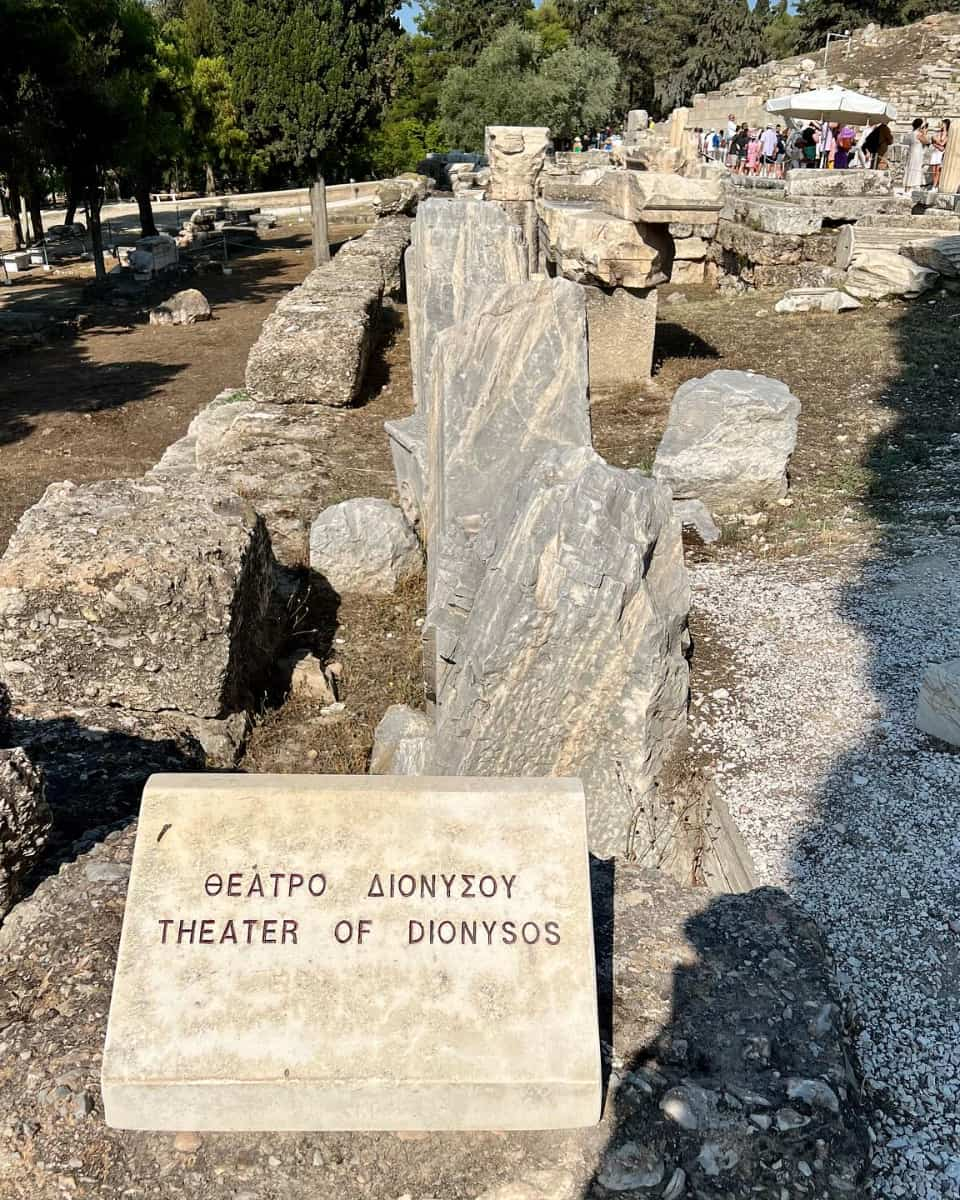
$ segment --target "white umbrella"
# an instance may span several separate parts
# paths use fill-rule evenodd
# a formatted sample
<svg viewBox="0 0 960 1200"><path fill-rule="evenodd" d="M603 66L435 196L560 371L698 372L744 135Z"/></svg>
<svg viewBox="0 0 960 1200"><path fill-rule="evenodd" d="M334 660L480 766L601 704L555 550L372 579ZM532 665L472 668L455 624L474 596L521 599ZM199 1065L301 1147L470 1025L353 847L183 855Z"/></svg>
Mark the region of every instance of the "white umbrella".
<svg viewBox="0 0 960 1200"><path fill-rule="evenodd" d="M831 122L843 122L853 125L875 124L883 118L896 119L897 111L893 105L886 101L840 87L829 87L772 99L766 104L766 110L773 114L798 120L815 120Z"/></svg>

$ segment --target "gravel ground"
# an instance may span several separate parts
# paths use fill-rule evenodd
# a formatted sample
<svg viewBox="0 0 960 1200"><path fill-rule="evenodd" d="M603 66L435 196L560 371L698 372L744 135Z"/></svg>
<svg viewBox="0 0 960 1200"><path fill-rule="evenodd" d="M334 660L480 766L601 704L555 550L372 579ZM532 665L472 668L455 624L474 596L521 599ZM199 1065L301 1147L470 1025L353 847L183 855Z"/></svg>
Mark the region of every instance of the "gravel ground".
<svg viewBox="0 0 960 1200"><path fill-rule="evenodd" d="M960 1198L960 783L960 754L918 732L913 722L917 694L926 664L960 656L960 539L951 527L948 535L898 534L896 545L845 550L842 556L759 562L746 557L694 567L694 627L705 668L695 675L693 730L698 749L716 764L718 787L747 841L761 882L785 887L817 922L836 956L841 982L854 1015L877 1139L875 1197Z"/></svg>

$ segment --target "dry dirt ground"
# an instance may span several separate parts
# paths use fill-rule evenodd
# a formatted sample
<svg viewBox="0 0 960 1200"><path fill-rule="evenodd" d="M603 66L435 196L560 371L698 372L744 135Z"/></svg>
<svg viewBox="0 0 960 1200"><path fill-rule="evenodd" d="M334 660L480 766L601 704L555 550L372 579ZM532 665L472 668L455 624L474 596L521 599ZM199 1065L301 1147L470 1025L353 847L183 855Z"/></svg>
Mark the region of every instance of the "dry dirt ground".
<svg viewBox="0 0 960 1200"><path fill-rule="evenodd" d="M181 436L191 418L223 388L242 385L247 354L264 320L282 294L300 282L312 265L308 238L301 225L289 224L267 232L256 251L232 259L232 275L210 273L182 280L160 292L151 292L144 302L120 307L85 302L82 287L92 279L92 265L74 266L46 275L33 271L0 291L0 313L56 312L73 325L40 346L0 354L0 550L4 547L21 513L37 500L49 483L65 479L80 481L140 474L154 464L172 441ZM146 311L165 294L186 286L198 286L212 303L213 320L190 327L149 326ZM330 233L337 239L357 230L334 228Z"/></svg>
<svg viewBox="0 0 960 1200"><path fill-rule="evenodd" d="M842 316L776 316L773 296L758 294L736 298L692 295L661 306L654 382L641 388L593 397L594 440L600 452L614 464L649 469L677 384L720 367L760 370L787 382L803 402L789 505L726 520L717 547L689 546L691 558L779 557L875 541L902 519L954 522L953 491L932 467L960 434L955 343L960 301L944 294L928 303L880 305ZM0 390L0 548L23 510L55 479L84 480L143 472L183 433L191 417L223 387L241 384L246 354L276 299L304 276L310 265L306 236L293 226L273 231L259 252L235 262L233 276L210 275L199 281L214 306L215 321L184 329L148 326L143 311L98 308L84 316L77 337L5 357ZM387 600L331 595L314 584L300 606L295 644L339 665L342 712L322 714L318 703L274 698L257 721L244 763L247 770L363 771L377 720L389 703L420 703L419 654L423 593L416 585ZM329 503L356 495L395 496L383 420L409 412L411 389L404 310L388 309L381 344L359 407L345 420ZM704 680L723 670L724 648L702 630L697 667Z"/></svg>

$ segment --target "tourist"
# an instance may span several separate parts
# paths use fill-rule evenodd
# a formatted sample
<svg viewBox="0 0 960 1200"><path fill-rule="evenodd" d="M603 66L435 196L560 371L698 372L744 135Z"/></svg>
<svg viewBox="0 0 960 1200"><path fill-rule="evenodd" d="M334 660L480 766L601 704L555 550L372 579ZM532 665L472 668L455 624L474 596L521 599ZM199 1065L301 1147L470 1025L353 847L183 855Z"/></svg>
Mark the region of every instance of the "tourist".
<svg viewBox="0 0 960 1200"><path fill-rule="evenodd" d="M729 114L728 117L726 129L726 139L728 147L736 135L738 130L738 126L734 116L734 114Z"/></svg>
<svg viewBox="0 0 960 1200"><path fill-rule="evenodd" d="M573 154L579 154L583 152L583 145L581 137L578 134L573 141Z"/></svg>
<svg viewBox="0 0 960 1200"><path fill-rule="evenodd" d="M949 136L950 120L946 119L941 122L940 127L931 140L931 185L935 190L939 190L939 186L944 156Z"/></svg>
<svg viewBox="0 0 960 1200"><path fill-rule="evenodd" d="M879 124L869 131L864 138L862 145L863 151L870 159L871 167L885 169L887 165L886 156L888 149L893 143L893 135L889 127L889 118L883 117Z"/></svg>
<svg viewBox="0 0 960 1200"><path fill-rule="evenodd" d="M845 125L836 134L836 145L834 153L834 168L839 169L846 169L849 165L855 140L855 131L851 126Z"/></svg>
<svg viewBox="0 0 960 1200"><path fill-rule="evenodd" d="M761 153L761 145L756 131L750 131L748 138L746 157L746 173L749 175L756 175L759 173Z"/></svg>
<svg viewBox="0 0 960 1200"><path fill-rule="evenodd" d="M802 131L798 128L793 128L788 135L786 142L786 158L790 169L799 169L803 164L803 142Z"/></svg>
<svg viewBox="0 0 960 1200"><path fill-rule="evenodd" d="M733 160L733 169L738 174L743 174L746 166L747 146L749 135L746 124L742 124L739 128L731 144L731 156Z"/></svg>
<svg viewBox="0 0 960 1200"><path fill-rule="evenodd" d="M818 167L818 147L816 137L816 133L813 127L808 127L803 132L801 136L801 143L803 162L804 167L812 169Z"/></svg>
<svg viewBox="0 0 960 1200"><path fill-rule="evenodd" d="M925 150L929 142L926 123L920 118L916 118L912 125L912 131L908 140L909 150L904 176L903 185L905 192L924 187L924 173L923 169Z"/></svg>
<svg viewBox="0 0 960 1200"><path fill-rule="evenodd" d="M774 173L777 157L778 141L776 133L771 125L767 125L760 137L760 147L762 166L762 174L766 176Z"/></svg>
<svg viewBox="0 0 960 1200"><path fill-rule="evenodd" d="M777 139L776 164L776 173L777 177L782 179L785 173L787 160L786 145L786 137L785 132L781 126L777 125L775 130Z"/></svg>

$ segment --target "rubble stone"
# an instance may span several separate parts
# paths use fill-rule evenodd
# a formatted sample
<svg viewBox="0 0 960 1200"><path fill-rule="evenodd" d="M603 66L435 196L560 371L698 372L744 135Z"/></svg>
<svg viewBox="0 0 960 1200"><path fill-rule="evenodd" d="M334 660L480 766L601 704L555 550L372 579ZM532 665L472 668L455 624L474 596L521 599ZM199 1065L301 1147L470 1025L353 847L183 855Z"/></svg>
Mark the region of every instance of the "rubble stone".
<svg viewBox="0 0 960 1200"><path fill-rule="evenodd" d="M836 313L861 307L860 301L840 290L833 288L801 288L789 290L775 306L776 313L801 313L813 311Z"/></svg>
<svg viewBox="0 0 960 1200"><path fill-rule="evenodd" d="M803 256L803 242L800 237L761 232L734 221L720 219L718 224L717 241L719 246L752 263L767 265L782 265L799 263Z"/></svg>
<svg viewBox="0 0 960 1200"><path fill-rule="evenodd" d="M312 524L310 534L310 567L325 577L337 593L352 592L373 595L391 595L401 583L419 574L424 566L419 542L400 510L385 500L373 498L350 499L324 510Z"/></svg>
<svg viewBox="0 0 960 1200"><path fill-rule="evenodd" d="M667 426L654 460L652 475L670 488L675 499L700 499L714 512L735 510L747 503L764 503L785 497L787 490L786 466L795 446L800 402L782 382L749 372L720 370L681 385L674 395Z"/></svg>
<svg viewBox="0 0 960 1200"><path fill-rule="evenodd" d="M433 747L434 723L425 714L406 705L389 706L376 728L369 769L371 775L419 775L429 773Z"/></svg>
<svg viewBox="0 0 960 1200"><path fill-rule="evenodd" d="M931 288L939 278L936 272L920 266L909 258L889 250L865 250L855 253L846 276L845 289L857 298L878 300L892 297L915 298Z"/></svg>
<svg viewBox="0 0 960 1200"><path fill-rule="evenodd" d="M42 776L22 748L0 749L0 921L5 916L21 893L23 883L40 858L47 841L51 825L51 814L46 801Z"/></svg>
<svg viewBox="0 0 960 1200"><path fill-rule="evenodd" d="M205 296L197 289L190 288L178 292L155 308L150 311L149 322L153 325L190 325L211 319L211 308Z"/></svg>
<svg viewBox="0 0 960 1200"><path fill-rule="evenodd" d="M656 228L612 217L597 208L556 201L540 201L538 206L549 257L563 276L576 282L620 287L647 288L665 281L671 250L669 239Z"/></svg>
<svg viewBox="0 0 960 1200"><path fill-rule="evenodd" d="M960 746L960 660L931 665L924 677L918 700L916 723L921 730L954 746Z"/></svg>
<svg viewBox="0 0 960 1200"><path fill-rule="evenodd" d="M246 501L224 488L186 475L165 480L117 480L78 485L69 482L53 484L21 520L0 563L0 668L15 702L117 705L127 709L154 711L172 709L202 717L218 717L247 708L260 689L261 677L272 655L267 618L271 600L273 561L265 525Z"/></svg>

